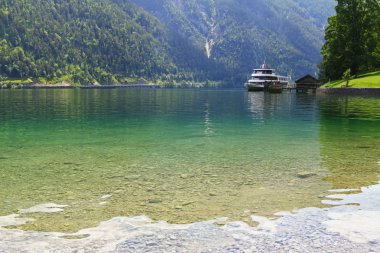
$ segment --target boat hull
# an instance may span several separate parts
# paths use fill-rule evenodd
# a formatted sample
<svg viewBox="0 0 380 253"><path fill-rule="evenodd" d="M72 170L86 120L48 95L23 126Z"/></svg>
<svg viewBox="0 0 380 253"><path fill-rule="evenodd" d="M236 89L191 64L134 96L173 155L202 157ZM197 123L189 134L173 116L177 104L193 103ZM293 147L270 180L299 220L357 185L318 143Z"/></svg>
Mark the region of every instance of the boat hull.
<svg viewBox="0 0 380 253"><path fill-rule="evenodd" d="M255 92L264 91L265 87L264 89L264 86L253 84L248 83L247 85L246 83L246 86L247 90L251 92Z"/></svg>
<svg viewBox="0 0 380 253"><path fill-rule="evenodd" d="M271 93L282 93L283 89L283 86L281 85L270 85L268 88L268 92Z"/></svg>

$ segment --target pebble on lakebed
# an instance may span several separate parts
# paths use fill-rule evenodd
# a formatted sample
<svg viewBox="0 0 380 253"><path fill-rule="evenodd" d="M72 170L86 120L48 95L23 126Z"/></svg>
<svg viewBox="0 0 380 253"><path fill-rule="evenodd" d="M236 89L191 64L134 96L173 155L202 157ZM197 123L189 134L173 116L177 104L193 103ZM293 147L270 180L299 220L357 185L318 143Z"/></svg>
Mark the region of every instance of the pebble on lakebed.
<svg viewBox="0 0 380 253"><path fill-rule="evenodd" d="M297 173L297 177L300 177L298 178L304 179L312 177L317 175L317 174L313 172L309 172L306 171L302 172Z"/></svg>
<svg viewBox="0 0 380 253"><path fill-rule="evenodd" d="M151 199L147 202L150 204L158 204L162 202L162 200L158 199Z"/></svg>

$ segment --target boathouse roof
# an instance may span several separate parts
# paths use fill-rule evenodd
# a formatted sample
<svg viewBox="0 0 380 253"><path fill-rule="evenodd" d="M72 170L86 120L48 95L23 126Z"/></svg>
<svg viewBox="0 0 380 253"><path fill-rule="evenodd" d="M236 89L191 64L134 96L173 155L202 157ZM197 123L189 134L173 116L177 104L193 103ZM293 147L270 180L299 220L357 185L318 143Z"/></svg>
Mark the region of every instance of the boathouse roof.
<svg viewBox="0 0 380 253"><path fill-rule="evenodd" d="M295 81L297 83L318 83L319 81L318 79L314 77L309 74Z"/></svg>

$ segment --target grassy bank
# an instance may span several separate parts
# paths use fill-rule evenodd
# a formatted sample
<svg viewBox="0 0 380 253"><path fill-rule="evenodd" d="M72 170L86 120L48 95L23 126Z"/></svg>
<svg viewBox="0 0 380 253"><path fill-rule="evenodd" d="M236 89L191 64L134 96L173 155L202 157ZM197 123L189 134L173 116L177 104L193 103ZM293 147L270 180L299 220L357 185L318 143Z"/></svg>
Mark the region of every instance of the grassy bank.
<svg viewBox="0 0 380 253"><path fill-rule="evenodd" d="M364 74L357 77L349 80L348 87L351 88L380 88L380 71L376 71L378 72L373 72ZM322 88L346 88L346 81L344 80L339 80L337 81L332 81L322 86Z"/></svg>

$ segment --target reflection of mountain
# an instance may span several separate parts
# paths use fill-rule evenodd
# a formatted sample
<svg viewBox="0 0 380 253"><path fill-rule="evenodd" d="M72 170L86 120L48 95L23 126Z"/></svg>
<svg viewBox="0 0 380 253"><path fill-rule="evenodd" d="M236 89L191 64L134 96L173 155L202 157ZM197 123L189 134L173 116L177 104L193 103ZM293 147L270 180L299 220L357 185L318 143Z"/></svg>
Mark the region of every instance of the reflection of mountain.
<svg viewBox="0 0 380 253"><path fill-rule="evenodd" d="M330 175L324 180L331 182L334 188L358 188L376 183L379 179L379 165L377 164L380 158L380 99L372 98L346 97L324 97L320 102L321 119L320 122L321 127L320 134L322 165L330 171Z"/></svg>

